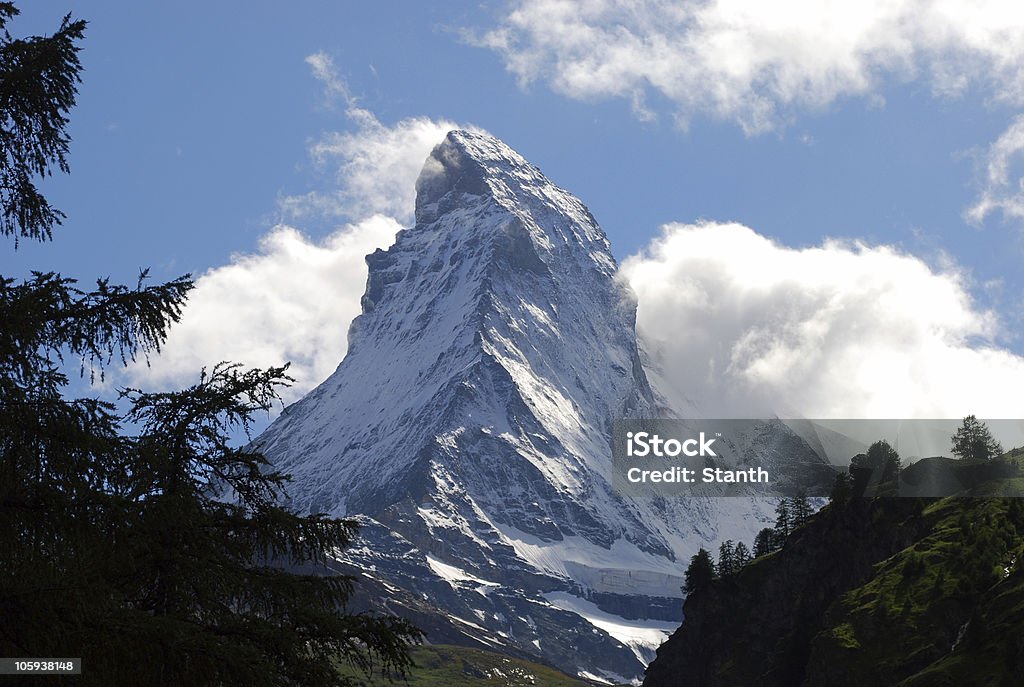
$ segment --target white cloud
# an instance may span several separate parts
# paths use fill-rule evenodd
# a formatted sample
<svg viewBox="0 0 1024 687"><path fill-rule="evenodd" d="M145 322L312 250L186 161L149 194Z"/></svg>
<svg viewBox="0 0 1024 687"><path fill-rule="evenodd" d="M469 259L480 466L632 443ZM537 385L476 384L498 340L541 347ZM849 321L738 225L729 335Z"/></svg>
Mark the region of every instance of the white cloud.
<svg viewBox="0 0 1024 687"><path fill-rule="evenodd" d="M523 85L543 80L560 93L583 100L617 97L628 98L640 116L651 114L643 96L651 91L671 101L682 125L699 113L736 121L750 134L777 127L796 111L821 108L847 96L879 97L879 86L887 75L904 81L926 76L936 95L955 96L976 84L996 98L1018 104L1024 101L1024 4L1003 0L791 0L767 2L752 0L710 0L688 3L653 0L519 0L494 29L468 39L498 52Z"/></svg>
<svg viewBox="0 0 1024 687"><path fill-rule="evenodd" d="M638 330L649 348L658 355L668 381L680 395L700 400L706 414L756 414L768 408L777 413L822 416L1021 416L1024 408L1016 392L1024 381L1024 360L992 344L999 326L993 314L979 311L968 296L966 278L950 263L938 271L892 248L833 242L800 251L780 246L739 225L670 225L646 252L624 262L623 272L639 295ZM311 153L331 172L337 191L281 199L292 218L347 217L351 220L319 241L289 226L279 225L262 239L256 252L238 255L201 275L183 317L150 370L138 365L131 370L134 383L161 386L191 382L200 368L225 359L262 367L291 360L298 383L288 394L292 400L326 378L345 355L348 324L357 313L366 278L365 255L392 242L396 231L411 221L415 179L430 150L455 123L412 117L388 127L357 103L324 55L313 55L309 61L329 97L343 102L351 130L327 135L311 146ZM1022 138L1011 131L992 147L991 188L1010 188L1009 161L1020 150ZM1007 210L995 194L988 208Z"/></svg>
<svg viewBox="0 0 1024 687"><path fill-rule="evenodd" d="M175 386L194 380L200 369L222 360L240 362L249 367L266 367L292 362L290 373L297 381L285 400L293 400L327 377L340 362L347 348L347 329L352 319L360 312L360 297L365 287L366 275L364 256L379 247L390 246L400 226L393 218L378 215L342 228L321 242L314 242L294 228L280 225L261 238L257 253L234 255L228 265L212 268L198 278L180 322L171 328L169 337L160 355L152 359L150 369L138 365L132 369L133 376L157 387Z"/></svg>
<svg viewBox="0 0 1024 687"><path fill-rule="evenodd" d="M420 117L404 119L388 127L371 112L359 106L327 55L319 53L306 58L329 103L342 102L349 130L329 133L310 146L310 153L328 174L331 190L279 198L279 206L290 223L348 220L322 240L313 240L287 224L279 224L261 239L256 253L233 255L229 264L212 268L199 277L186 305L181 322L174 326L160 355L151 361L151 369L138 364L128 371L133 384L163 387L192 383L201 368L225 360L263 367L291 362L296 384L288 391L286 400L294 400L325 379L345 356L349 323L359 312L368 272L363 258L378 248L389 248L397 231L413 222L416 179L431 150L457 124Z"/></svg>
<svg viewBox="0 0 1024 687"><path fill-rule="evenodd" d="M343 217L356 220L375 214L389 215L402 223L412 223L415 198L415 182L429 153L449 131L461 127L454 122L423 117L406 118L391 126L383 125L371 111L360 106L343 79L338 75L332 60L326 53L318 52L305 58L316 78L323 84L325 97L330 105L341 100L346 118L355 126L349 130L326 133L310 146L310 155L321 168L330 172L331 191L315 191L299 196L287 196L278 201L286 217L294 221L314 217Z"/></svg>
<svg viewBox="0 0 1024 687"><path fill-rule="evenodd" d="M691 398L704 416L756 416L771 411L781 416L874 418L961 417L971 412L984 417L1024 417L1024 359L994 345L999 323L992 313L979 310L968 296L966 276L949 267L937 272L920 260L889 247L826 240L820 247L797 249L782 246L741 225L707 223L695 225L669 224L644 252L624 261L621 272L638 295L638 334L661 369L673 399Z"/></svg>
<svg viewBox="0 0 1024 687"><path fill-rule="evenodd" d="M431 149L442 141L447 132L461 127L455 123L419 117L402 120L393 127L377 124L351 132L336 132L326 135L311 147L311 153L318 162L336 168L336 181L340 189L334 198L346 216L363 216L374 213L387 214L406 224L412 221L415 201L415 182Z"/></svg>
<svg viewBox="0 0 1024 687"><path fill-rule="evenodd" d="M980 225L989 214L999 211L1006 220L1024 220L1024 175L1021 171L1021 164L1024 160L1024 114L1017 117L1000 137L990 145L984 156L984 165L982 190L977 201L965 214L966 219L974 224Z"/></svg>

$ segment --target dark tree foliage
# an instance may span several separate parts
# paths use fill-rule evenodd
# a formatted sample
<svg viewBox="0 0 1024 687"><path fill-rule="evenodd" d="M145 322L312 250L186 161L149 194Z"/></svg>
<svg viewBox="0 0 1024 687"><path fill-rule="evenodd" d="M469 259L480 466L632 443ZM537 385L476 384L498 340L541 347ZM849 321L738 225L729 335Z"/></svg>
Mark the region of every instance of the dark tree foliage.
<svg viewBox="0 0 1024 687"><path fill-rule="evenodd" d="M696 592L706 587L713 581L715 574L714 564L710 554L707 550L700 548L698 552L692 557L684 575L684 579L683 592L689 594Z"/></svg>
<svg viewBox="0 0 1024 687"><path fill-rule="evenodd" d="M788 536L792 529L793 525L792 516L789 499L783 499L776 505L776 515L777 517L774 529L779 537L784 540Z"/></svg>
<svg viewBox="0 0 1024 687"><path fill-rule="evenodd" d="M962 459L990 461L1004 453L1001 444L995 440L986 424L980 421L972 414L963 419L961 426L952 437L952 453Z"/></svg>
<svg viewBox="0 0 1024 687"><path fill-rule="evenodd" d="M789 509L791 520L791 528L794 529L800 526L808 520L813 513L813 509L805 491L801 488L793 498L789 500Z"/></svg>
<svg viewBox="0 0 1024 687"><path fill-rule="evenodd" d="M854 489L853 480L850 474L845 472L841 472L836 475L830 495L830 502L833 504L843 504L851 499L854 494Z"/></svg>
<svg viewBox="0 0 1024 687"><path fill-rule="evenodd" d="M726 578L734 574L738 571L738 567L736 563L734 549L734 542L731 540L726 540L720 545L717 572L719 577Z"/></svg>
<svg viewBox="0 0 1024 687"><path fill-rule="evenodd" d="M716 567L718 576L722 578L728 578L739 572L751 559L750 549L742 542L734 543L733 540L727 540L720 545L719 554L719 559Z"/></svg>
<svg viewBox="0 0 1024 687"><path fill-rule="evenodd" d="M868 449L867 454L858 454L851 459L850 471L851 475L862 475L862 481L866 480L872 483L888 482L898 478L902 467L900 456L896 450L885 440L880 440L873 443Z"/></svg>
<svg viewBox="0 0 1024 687"><path fill-rule="evenodd" d="M882 472L882 481L888 481L897 478L902 468L901 460L897 451L885 440L880 440L873 443L868 449L867 454L868 464L873 468L881 468Z"/></svg>
<svg viewBox="0 0 1024 687"><path fill-rule="evenodd" d="M753 555L755 558L769 554L779 549L777 532L774 528L763 528L756 536L754 542Z"/></svg>
<svg viewBox="0 0 1024 687"><path fill-rule="evenodd" d="M50 205L36 187L35 178L49 175L53 167L68 172L66 157L70 140L66 132L67 114L75 102L81 66L78 57L78 42L84 34L86 23L66 16L57 32L50 36L13 39L6 29L7 22L19 13L11 2L0 2L0 113L0 235L11 236L45 240L51 238L53 227L61 223L65 215Z"/></svg>
<svg viewBox="0 0 1024 687"><path fill-rule="evenodd" d="M52 273L34 273L26 280L0 277L0 656L82 656L85 684L238 685L342 685L334 662L402 671L409 663L407 645L421 636L408 622L392 617L344 613L353 580L318 567L320 574L300 575L288 570L324 564L326 554L349 543L356 529L351 521L293 514L278 504L287 480L259 452L233 446L227 438L276 401L278 389L289 381L284 367L249 371L220 363L190 388L164 394L125 389L120 403L127 409L93 399L66 398L65 360L79 360L90 375L159 350L192 285L188 275L163 285L123 287L100 280L93 290L79 290L75 281ZM49 39L2 40L0 65L4 163L3 233L46 240L59 218L31 184L31 174L43 175L50 163L66 169L65 113L73 103L79 68L75 43L85 24L65 19L60 33ZM0 16L5 21L17 13L11 5L0 2ZM30 173L27 185L19 176L22 162Z"/></svg>
<svg viewBox="0 0 1024 687"><path fill-rule="evenodd" d="M750 562L752 558L750 551L746 545L742 542L738 542L733 551L733 560L737 572Z"/></svg>
<svg viewBox="0 0 1024 687"><path fill-rule="evenodd" d="M774 527L764 528L755 537L752 554L754 558L769 554L782 548L788 536L795 530L807 521L813 514L813 509L805 491L801 490L794 497L781 499L775 507L776 521ZM743 547L743 553L749 557L751 552L743 544L737 546L733 553L733 558L739 560L739 546ZM742 567L743 563L738 563L737 567Z"/></svg>

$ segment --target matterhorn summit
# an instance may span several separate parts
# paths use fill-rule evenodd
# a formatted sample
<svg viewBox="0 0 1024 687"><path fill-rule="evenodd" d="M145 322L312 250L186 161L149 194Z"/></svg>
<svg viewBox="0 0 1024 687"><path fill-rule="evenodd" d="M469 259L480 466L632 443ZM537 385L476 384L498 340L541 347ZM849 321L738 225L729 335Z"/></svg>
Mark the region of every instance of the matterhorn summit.
<svg viewBox="0 0 1024 687"><path fill-rule="evenodd" d="M498 139L480 132L453 131L432 151L417 181L416 225L399 233L393 246L367 256L369 273L361 314L351 324L348 353L335 372L305 398L289 407L256 442L277 467L294 476L289 495L295 508L359 518L363 542L339 555L339 565L359 572L366 605L405 614L427 630L429 641L469 643L540 659L570 673L605 681L635 681L666 632L678 625L684 560L701 544L728 536L749 541L764 524L749 507L717 505L714 498L645 503L620 496L611 486L611 437L613 419L666 416L641 366L634 326L636 300L618 278L607 238L585 206Z"/></svg>

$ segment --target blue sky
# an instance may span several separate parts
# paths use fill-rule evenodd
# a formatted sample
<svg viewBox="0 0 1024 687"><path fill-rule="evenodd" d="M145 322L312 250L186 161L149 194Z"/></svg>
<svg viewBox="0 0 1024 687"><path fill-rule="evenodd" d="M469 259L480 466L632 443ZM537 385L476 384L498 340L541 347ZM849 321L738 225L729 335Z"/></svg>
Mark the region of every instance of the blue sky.
<svg viewBox="0 0 1024 687"><path fill-rule="evenodd" d="M4 274L51 267L84 279L103 274L127 281L143 266L159 279L238 265L238 255L264 255L260 242L281 222L295 228L308 250L387 206L361 205L346 177L346 150L316 157L309 152L338 134L364 135L359 112L376 119L376 132L398 130L413 118L475 125L497 135L586 203L606 231L620 261L650 247L666 223L736 222L792 251L820 246L825 238L858 239L873 247L885 245L955 280L972 301L964 321L941 333L956 346L992 348L1018 372L1024 285L1020 218L1009 217L1016 180L989 188L1004 204L972 224L964 215L984 194L993 144L1010 129L1024 102L1014 90L1024 31L1012 3L985 3L985 18L948 1L947 13L924 13L904 35L887 35L908 20L822 14L810 3L783 3L794 13L770 36L746 4L722 0L704 4L706 15L686 18L645 3L624 14L614 3L586 3L586 12L552 0L512 3L227 3L44 2L24 4L10 28L14 35L52 31L65 11L90 22L82 54L84 71L78 106L71 114L72 174L46 182L47 193L70 217L51 244L29 245L0 256ZM312 191L333 199L328 209L286 203ZM297 352L337 362L344 352L343 340L331 350ZM316 78L307 57L330 60L330 78ZM837 47L834 54L799 52L804 42ZM262 353L297 354L270 341ZM1019 152L1012 135L1005 146L1012 164ZM909 0L906 16L921 14ZM365 274L348 279L358 287Z"/></svg>

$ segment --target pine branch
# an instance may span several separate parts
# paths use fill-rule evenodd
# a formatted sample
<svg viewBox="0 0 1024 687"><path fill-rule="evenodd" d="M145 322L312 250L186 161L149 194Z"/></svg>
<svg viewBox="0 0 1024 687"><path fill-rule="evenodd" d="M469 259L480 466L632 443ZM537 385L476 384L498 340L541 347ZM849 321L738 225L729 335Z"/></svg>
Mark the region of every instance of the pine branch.
<svg viewBox="0 0 1024 687"><path fill-rule="evenodd" d="M67 161L70 139L66 132L67 114L75 104L82 67L78 55L80 48L78 43L84 36L86 21L72 19L68 14L54 35L14 39L5 30L0 42L0 210L0 234L15 237L15 247L20 237L43 241L51 239L53 227L61 224L66 215L51 206L38 190L33 180L51 175L53 166L66 174L69 170ZM9 2L0 5L0 27L19 13Z"/></svg>
<svg viewBox="0 0 1024 687"><path fill-rule="evenodd" d="M109 283L106 279L97 280L97 289L87 292L76 289L76 280L53 273L33 272L32 278L16 285L13 279L0 276L0 320L6 324L0 332L0 367L25 383L30 384L31 371L51 367L40 363L54 359L62 362L66 353L82 358L82 373L88 365L91 378L116 359L123 364L136 360L140 353L144 355L159 351L170 325L179 321L185 300L193 285L188 274L162 285L143 286L147 274L144 270L135 289Z"/></svg>

